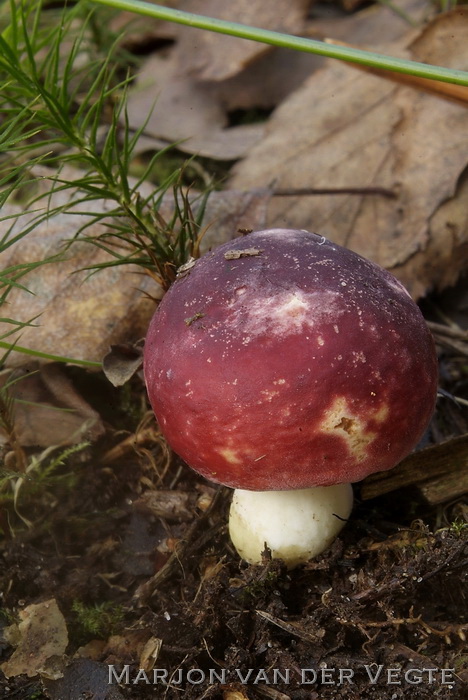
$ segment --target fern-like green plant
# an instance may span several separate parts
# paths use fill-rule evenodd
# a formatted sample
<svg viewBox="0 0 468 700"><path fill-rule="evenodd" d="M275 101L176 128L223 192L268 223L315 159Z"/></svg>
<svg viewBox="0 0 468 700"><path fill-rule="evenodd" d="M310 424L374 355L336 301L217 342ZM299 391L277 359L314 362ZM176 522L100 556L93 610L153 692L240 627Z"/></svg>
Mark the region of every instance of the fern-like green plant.
<svg viewBox="0 0 468 700"><path fill-rule="evenodd" d="M0 471L0 494L2 491L2 479L9 480L10 476L15 478L20 474L26 473L27 463L27 458L18 438L15 423L14 398L11 390L13 386L20 378L12 378L6 381L4 385L0 387L0 429L5 437L14 457L14 471L10 472L3 470L3 475Z"/></svg>
<svg viewBox="0 0 468 700"><path fill-rule="evenodd" d="M33 521L23 513L30 508L32 503L40 504L41 496L56 491L62 484L66 484L67 491L77 483L78 475L73 471L63 470L71 456L82 451L89 446L89 442L82 442L59 450L56 446L51 446L38 455L33 455L28 461L24 453L21 465L16 459L16 470L0 468L0 512L8 516L8 522L11 522L13 513L8 511L10 507L18 519L30 528L34 525ZM9 440L14 432L14 426L7 424L9 431ZM13 533L14 527L10 527L9 535Z"/></svg>
<svg viewBox="0 0 468 700"><path fill-rule="evenodd" d="M32 374L15 376L14 372L0 388L0 427L9 451L8 463L5 456L0 469L0 526L7 530L7 534L12 535L15 528L11 525L13 513L30 528L34 523L23 514L23 503L25 511L35 499L39 502L41 495L58 488L64 481L69 489L77 481L77 475L73 472L63 470L71 456L84 450L90 443L82 442L65 447L51 446L39 454L29 457L23 448L17 432L15 417L15 408L18 400L14 398L13 386ZM51 407L51 410L66 410L60 409ZM4 455L8 454L4 449Z"/></svg>
<svg viewBox="0 0 468 700"><path fill-rule="evenodd" d="M0 16L0 207L21 197L24 191L34 193L15 210L10 210L0 219L6 232L0 237L0 252L22 243L30 232L50 218L66 211L76 216L76 230L59 255L6 268L0 274L0 304L4 303L11 290L19 287L27 293L27 274L41 265L58 263L75 240L85 241L107 252L109 259L89 269L93 272L104 267L134 263L166 289L173 281L177 267L198 254L202 220L207 193L203 194L195 216L192 209L193 198L182 185L181 169L175 171L148 194L142 195L141 189L156 160L163 157L170 147L157 152L138 178L132 179L129 174L136 144L144 128L132 133L126 115L126 95L133 76L128 71L128 56L123 54L118 37L101 28L108 25L109 10L81 2L58 10L48 8L41 0L7 0ZM173 199L173 214L166 221L158 211L166 193ZM46 176L52 186L49 192L34 195L35 186ZM90 236L86 230L94 223L102 223L102 234ZM5 318L15 332L18 325L33 323ZM68 194L66 203L54 204L62 193ZM9 345L2 337L0 345L8 349ZM34 353L18 345L15 349ZM52 357L69 361L74 358ZM103 10L107 21L101 22Z"/></svg>

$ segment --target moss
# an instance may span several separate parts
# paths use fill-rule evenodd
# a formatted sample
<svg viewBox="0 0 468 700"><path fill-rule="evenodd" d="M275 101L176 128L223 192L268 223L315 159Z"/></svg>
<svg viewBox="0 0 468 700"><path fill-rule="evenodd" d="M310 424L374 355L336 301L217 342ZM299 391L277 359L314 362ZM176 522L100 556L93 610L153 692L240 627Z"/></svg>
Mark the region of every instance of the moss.
<svg viewBox="0 0 468 700"><path fill-rule="evenodd" d="M72 610L75 614L79 635L87 639L90 637L106 638L115 632L123 620L124 614L123 607L110 602L106 602L90 605L86 604L79 600L75 600L72 605Z"/></svg>

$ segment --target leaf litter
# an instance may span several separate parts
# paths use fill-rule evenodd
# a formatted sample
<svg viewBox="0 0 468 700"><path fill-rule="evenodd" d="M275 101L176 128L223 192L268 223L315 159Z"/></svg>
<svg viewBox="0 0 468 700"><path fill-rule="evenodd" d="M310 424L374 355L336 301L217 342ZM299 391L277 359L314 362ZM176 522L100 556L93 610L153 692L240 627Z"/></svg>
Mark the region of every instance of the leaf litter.
<svg viewBox="0 0 468 700"><path fill-rule="evenodd" d="M180 141L180 148L186 152L227 160L233 160L247 154L249 150L263 135L263 124L247 124L228 127L228 111L243 105L234 95L247 92L243 84L248 81L251 66L272 52L271 48L260 43L241 40L208 32L197 32L183 27L178 29L178 40L175 46L148 58L139 75L137 83L129 98L128 105L129 124L136 129L145 123L145 136L140 141L140 148L148 148L154 139L162 139L167 142ZM284 32L297 33L303 30L308 0L274 0L266 4L257 0L242 0L233 5L204 0L188 0L179 6L187 11L233 21L241 17L243 23ZM259 106L259 91L265 90L266 82L254 76L250 81L250 90L254 92L254 105ZM273 82L273 75L270 69L270 86ZM241 73L243 78L232 85ZM275 86L280 77L276 74L274 80ZM292 82L288 73L287 83ZM267 99L266 106L271 106Z"/></svg>
<svg viewBox="0 0 468 700"><path fill-rule="evenodd" d="M50 376L62 402L70 401L82 426L91 415L99 427L85 456L71 455L61 476L75 470L75 480L56 494L42 492L29 515L35 522L23 529L12 514L11 537L2 542L0 580L4 608L12 619L0 625L4 678L0 680L0 697L104 700L167 698L238 700L386 699L440 697L461 700L466 689L466 580L468 511L462 495L443 482L434 501L427 490L433 479L444 479L446 455L450 455L451 476L465 472L468 417L465 404L442 397L426 440L435 452L419 458L417 482L407 478L408 464L386 492L370 482L356 487L357 501L351 522L330 550L293 573L266 557L263 566L246 566L234 554L225 533L229 493L204 482L169 453L146 409L137 347L146 321L133 322L145 283L120 270L70 282L70 271L88 262L84 248L71 249L76 258L36 280L37 306L12 306L24 320L39 313L41 328L24 329L20 342L46 351L69 350L83 358L100 359L117 343L106 361L120 394L94 374L87 382L84 371L60 371L53 365L33 376L36 384ZM358 71L355 67L322 62L304 67L299 83L273 91L259 90L258 104L277 108L245 150L206 148L215 157L245 158L235 168L228 189L211 193L205 223L214 222L205 239L206 248L229 239L240 229L260 228L268 222L310 228L349 246L387 266L409 286L415 299L455 283L464 268L467 229L465 107ZM378 20L389 10L379 6L339 20L315 21L315 32L337 26L336 39L365 42L371 26L384 32L379 41L396 41L395 52L410 52L420 60L466 68L466 12L447 13L404 39L402 19ZM222 90L237 85L228 106L256 104L253 88L242 90L243 77L286 57L260 45L219 51L225 39L197 34L204 43L195 62L187 50L179 61L181 79L207 86L214 122L199 114L199 133L230 131L220 106ZM468 316L462 300L443 308L442 296L431 296L425 309L439 344L442 388L451 396L468 399L466 371ZM32 249L22 242L24 258L58 252L61 241L78 230L75 219L61 217L36 232ZM376 193L277 197L274 190L377 186L396 194L394 199ZM36 445L53 445L54 421L41 418L28 434L19 429L19 440L28 458ZM265 27L310 33L314 24L302 14L309 3L298 2L282 24L265 17ZM109 682L109 664L120 670L127 664L130 680L138 671L167 673L167 684ZM387 684L387 669L402 673L417 668L424 682ZM426 668L454 668L453 684L429 683ZM265 3L249 3L249 22L260 25ZM178 6L209 15L214 3L201 1ZM315 670L322 682L301 684L302 669ZM195 37L177 29L172 36L187 48ZM339 668L350 671L352 684L332 674ZM109 304L109 287L119 287L117 300ZM348 23L364 34L360 40L343 26ZM403 4L418 13L424 9L415 1ZM82 303L78 325L75 305ZM173 138L163 131L156 138Z"/></svg>
<svg viewBox="0 0 468 700"><path fill-rule="evenodd" d="M455 203L461 195L467 161L465 133L468 127L468 112L465 106L363 73L352 66L331 61L311 77L277 109L271 118L266 136L235 168L230 184L236 188L274 185L283 188L367 187L377 185L396 194L395 200L377 196L327 195L273 199L268 212L268 224L311 229L372 259L393 272L417 299L433 288L452 284L466 265L466 244L468 233L464 221L438 218L439 210ZM467 41L468 13L455 11L428 24L419 39L401 42L389 52L398 55L404 49L416 60L464 69L468 63ZM444 245L443 259L431 253Z"/></svg>

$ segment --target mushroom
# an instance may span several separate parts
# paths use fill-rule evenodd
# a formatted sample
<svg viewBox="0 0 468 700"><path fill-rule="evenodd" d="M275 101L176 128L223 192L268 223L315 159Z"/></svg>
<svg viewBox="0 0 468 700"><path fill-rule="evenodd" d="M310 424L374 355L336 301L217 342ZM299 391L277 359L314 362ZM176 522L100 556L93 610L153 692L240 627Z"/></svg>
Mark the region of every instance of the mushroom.
<svg viewBox="0 0 468 700"><path fill-rule="evenodd" d="M426 429L434 409L438 372L434 343L420 310L403 286L388 271L321 236L302 230L270 229L233 240L204 255L180 275L164 297L151 322L145 343L144 370L149 398L163 434L174 450L195 470L208 479L235 488L230 515L230 536L241 557L252 563L260 562L265 545L291 568L328 548L350 514L352 503L352 484L375 472L392 468L416 446Z"/></svg>

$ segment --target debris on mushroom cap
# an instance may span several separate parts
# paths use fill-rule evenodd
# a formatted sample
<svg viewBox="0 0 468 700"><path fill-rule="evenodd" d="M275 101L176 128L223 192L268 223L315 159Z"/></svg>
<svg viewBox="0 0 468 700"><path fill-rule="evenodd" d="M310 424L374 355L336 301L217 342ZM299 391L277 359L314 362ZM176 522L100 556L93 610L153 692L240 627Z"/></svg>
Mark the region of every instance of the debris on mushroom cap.
<svg viewBox="0 0 468 700"><path fill-rule="evenodd" d="M437 361L433 340L420 311L402 285L391 274L366 259L315 234L304 231L275 229L256 232L221 246L198 260L186 275L176 281L164 297L150 324L145 347L145 375L149 396L161 429L173 449L193 468L211 480L237 488L252 490L281 490L359 481L370 473L391 468L417 445L433 413L437 387ZM256 255L241 255L247 249L256 249Z"/></svg>

